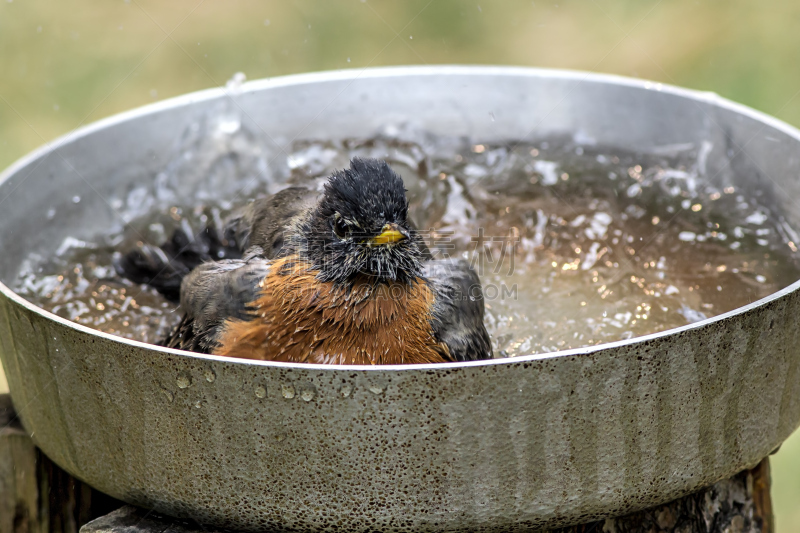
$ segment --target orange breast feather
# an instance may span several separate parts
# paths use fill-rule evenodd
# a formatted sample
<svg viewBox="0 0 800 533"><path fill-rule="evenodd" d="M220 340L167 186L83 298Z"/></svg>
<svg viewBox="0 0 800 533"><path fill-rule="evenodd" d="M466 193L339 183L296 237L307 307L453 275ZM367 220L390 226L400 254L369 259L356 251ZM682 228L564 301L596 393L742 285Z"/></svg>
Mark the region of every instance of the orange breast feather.
<svg viewBox="0 0 800 533"><path fill-rule="evenodd" d="M449 360L446 346L436 343L430 326L430 314L434 296L426 282L419 280L411 284L391 283L374 286L366 279L357 281L350 290L316 280L316 273L295 257L288 257L276 261L261 284L263 292L252 304L253 319L227 321L214 354L249 359L328 364L400 364L442 362Z"/></svg>

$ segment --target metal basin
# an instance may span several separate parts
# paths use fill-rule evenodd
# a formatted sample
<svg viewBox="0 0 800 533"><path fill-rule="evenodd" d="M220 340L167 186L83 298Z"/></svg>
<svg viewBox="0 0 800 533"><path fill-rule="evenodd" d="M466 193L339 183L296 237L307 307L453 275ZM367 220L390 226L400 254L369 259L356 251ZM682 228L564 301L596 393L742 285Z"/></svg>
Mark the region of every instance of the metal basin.
<svg viewBox="0 0 800 533"><path fill-rule="evenodd" d="M255 530L282 529L505 531L554 527L651 506L685 494L754 465L776 447L800 424L799 286L797 282L767 298L718 317L662 333L584 349L475 363L389 367L331 367L238 361L160 348L96 332L44 312L0 285L0 354L18 412L37 445L63 468L110 495L141 506L218 525ZM670 145L711 143L703 179L733 184L745 193L760 190L795 227L800 221L800 133L786 124L712 95L621 78L575 72L493 67L423 67L323 73L252 82L244 86L237 102L249 120L275 140L270 151L294 138L338 138L370 134L389 122L408 119L435 133L469 135L481 140L534 138L563 133L646 153ZM21 160L1 176L0 280L9 285L30 252L51 253L66 236L88 237L115 218L104 198L146 176L155 176L174 155L175 139L220 106L226 96L221 89L176 98L101 121ZM57 225L46 219L50 206L61 212Z"/></svg>

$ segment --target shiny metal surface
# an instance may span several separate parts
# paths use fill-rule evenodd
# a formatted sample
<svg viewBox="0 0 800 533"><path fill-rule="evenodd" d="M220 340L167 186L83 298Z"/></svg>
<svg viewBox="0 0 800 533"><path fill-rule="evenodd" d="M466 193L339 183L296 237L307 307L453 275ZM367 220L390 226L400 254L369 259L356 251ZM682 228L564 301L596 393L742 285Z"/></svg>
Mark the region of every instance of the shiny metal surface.
<svg viewBox="0 0 800 533"><path fill-rule="evenodd" d="M0 353L17 409L37 445L66 470L109 494L135 504L228 527L257 529L509 531L563 525L665 502L758 463L800 424L799 282L784 290L733 312L680 329L587 349L476 363L371 368L276 364L232 360L163 349L102 334L41 311L0 284ZM579 139L643 151L665 150L671 145L711 143L704 178L764 192L791 223L800 222L800 133L785 124L715 96L628 79L575 72L493 67L414 67L304 75L247 83L237 100L252 127L265 130L276 142L265 149L276 150L294 138L334 138L369 134L388 123L408 119L432 132L469 135L481 140L535 138L564 133ZM152 178L174 154L175 138L224 104L224 91L213 90L177 98L99 122L25 158L1 175L0 280L9 284L30 252L50 253L65 236L86 237L115 216L104 199L145 176ZM63 215L57 226L46 221L45 206L56 206Z"/></svg>

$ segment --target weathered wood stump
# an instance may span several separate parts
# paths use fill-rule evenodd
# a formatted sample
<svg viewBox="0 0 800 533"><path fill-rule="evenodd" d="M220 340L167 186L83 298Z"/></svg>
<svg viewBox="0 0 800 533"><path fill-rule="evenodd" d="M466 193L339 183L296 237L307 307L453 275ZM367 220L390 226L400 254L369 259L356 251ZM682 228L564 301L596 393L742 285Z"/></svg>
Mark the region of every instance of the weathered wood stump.
<svg viewBox="0 0 800 533"><path fill-rule="evenodd" d="M71 477L46 458L33 444L16 420L8 395L0 395L0 533L77 533L80 527L80 533L211 533L218 530L123 504ZM769 461L765 458L756 468L744 471L703 490L661 506L625 516L562 529L562 533L774 533L770 494Z"/></svg>

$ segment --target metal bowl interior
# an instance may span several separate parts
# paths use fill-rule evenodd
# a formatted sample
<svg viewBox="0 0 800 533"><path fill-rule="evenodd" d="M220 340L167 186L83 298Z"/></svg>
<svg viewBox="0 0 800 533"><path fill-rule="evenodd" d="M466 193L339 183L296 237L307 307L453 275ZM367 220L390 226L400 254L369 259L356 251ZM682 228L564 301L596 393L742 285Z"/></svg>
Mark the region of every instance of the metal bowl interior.
<svg viewBox="0 0 800 533"><path fill-rule="evenodd" d="M556 527L665 502L754 465L800 425L798 283L746 307L679 329L585 349L474 363L368 368L248 362L168 350L99 333L42 311L8 289L27 255L52 252L66 236L88 237L116 218L108 199L157 174L173 158L179 138L231 106L223 89L192 94L119 115L74 132L16 163L0 177L0 353L17 409L37 445L63 468L103 491L128 502L222 526L253 530L278 529L501 531ZM245 128L263 135L264 150L276 152L296 138L340 138L370 134L389 123L409 121L433 133L466 135L480 140L535 139L561 135L647 153L678 145L711 143L703 179L763 193L792 226L800 223L800 133L787 125L717 96L628 79L576 72L496 67L410 67L302 75L247 83L235 99Z"/></svg>

